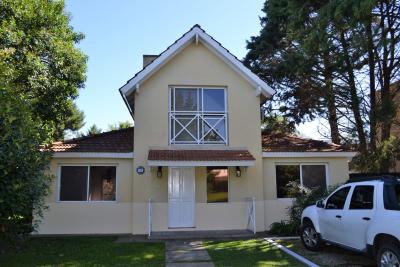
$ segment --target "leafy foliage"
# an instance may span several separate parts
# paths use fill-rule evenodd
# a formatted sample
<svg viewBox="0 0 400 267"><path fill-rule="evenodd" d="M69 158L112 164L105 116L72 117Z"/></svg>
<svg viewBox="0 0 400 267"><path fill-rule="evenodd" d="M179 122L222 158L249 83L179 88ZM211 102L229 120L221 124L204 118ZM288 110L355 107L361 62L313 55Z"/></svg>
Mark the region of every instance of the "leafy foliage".
<svg viewBox="0 0 400 267"><path fill-rule="evenodd" d="M2 0L0 4L0 67L2 71L0 83L12 86L14 93L27 101L34 115L39 117L43 123L54 129L52 138L62 138L65 129L76 130L82 126L83 120L82 112L78 111L73 101L78 95L78 89L84 86L86 67L86 56L74 46L84 37L81 33L76 33L69 24L69 17L64 11L64 1L59 1Z"/></svg>
<svg viewBox="0 0 400 267"><path fill-rule="evenodd" d="M389 139L383 142L379 143L375 150L367 153L357 155L351 162L352 167L363 173L379 173L386 172L389 168L393 168L398 160L400 160L400 138L392 136Z"/></svg>
<svg viewBox="0 0 400 267"><path fill-rule="evenodd" d="M133 126L133 123L129 121L121 121L121 122L113 124L109 124L108 129L110 131L114 130L125 129Z"/></svg>
<svg viewBox="0 0 400 267"><path fill-rule="evenodd" d="M318 188L311 189L307 187L301 185L297 182L290 182L287 186L289 195L293 200L292 204L287 210L288 220L283 220L272 224L269 233L275 235L283 236L292 235L296 235L299 228L301 224L301 215L304 209L310 205L314 205L317 201L326 197L338 187L338 185L329 187L328 189Z"/></svg>
<svg viewBox="0 0 400 267"><path fill-rule="evenodd" d="M296 133L296 128L294 123L289 121L286 117L275 115L277 114L267 114L267 115L264 119L262 125L262 131L264 134L281 133L292 134Z"/></svg>
<svg viewBox="0 0 400 267"><path fill-rule="evenodd" d="M35 229L45 207L44 200L49 191L49 186L52 178L46 172L49 163L50 155L48 152L39 150L43 144L49 143L50 139L48 133L50 132L43 123L31 116L28 101L21 100L14 94L8 90L0 89L0 239L4 239L7 241L14 241L19 237L23 237L28 233Z"/></svg>
<svg viewBox="0 0 400 267"><path fill-rule="evenodd" d="M356 0L352 1L342 0L335 1L266 0L263 9L264 14L260 19L262 28L259 34L250 38L247 45L248 52L243 62L278 91L272 101L264 103L264 108L297 124L318 117L325 119L329 124L329 134L325 133L326 137L330 137L334 143L356 144L360 152L365 153L369 149L374 151L379 127L381 133L380 137L382 141L389 139L391 127L396 118L393 99L400 89L391 90L391 85L400 79L400 64L398 58L400 51L400 21L398 16L400 9L400 0ZM380 88L381 100L377 102L377 92Z"/></svg>
<svg viewBox="0 0 400 267"><path fill-rule="evenodd" d="M102 129L100 128L95 124L93 124L87 131L86 136L88 136L96 134L102 133Z"/></svg>

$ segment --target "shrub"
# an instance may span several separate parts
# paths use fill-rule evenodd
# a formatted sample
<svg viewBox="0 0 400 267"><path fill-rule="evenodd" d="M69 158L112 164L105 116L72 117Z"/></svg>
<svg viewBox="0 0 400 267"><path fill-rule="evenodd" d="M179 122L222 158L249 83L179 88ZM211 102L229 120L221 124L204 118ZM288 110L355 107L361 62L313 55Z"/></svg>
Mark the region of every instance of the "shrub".
<svg viewBox="0 0 400 267"><path fill-rule="evenodd" d="M291 182L286 186L288 187L289 197L293 198L292 205L289 207L287 209L288 220L284 220L271 224L269 234L283 236L296 235L299 228L301 224L301 215L304 209L309 206L315 204L319 200L324 198L330 194L334 190L339 186L331 186L327 189L323 189L319 188L312 189L301 185L297 182Z"/></svg>
<svg viewBox="0 0 400 267"><path fill-rule="evenodd" d="M10 91L0 89L0 243L13 244L27 236L27 234L35 229L45 207L44 202L44 198L48 194L51 178L46 172L49 162L50 157L49 153L41 150L41 145L47 142L47 132L39 121L34 118L29 111L29 108L25 101L21 100Z"/></svg>

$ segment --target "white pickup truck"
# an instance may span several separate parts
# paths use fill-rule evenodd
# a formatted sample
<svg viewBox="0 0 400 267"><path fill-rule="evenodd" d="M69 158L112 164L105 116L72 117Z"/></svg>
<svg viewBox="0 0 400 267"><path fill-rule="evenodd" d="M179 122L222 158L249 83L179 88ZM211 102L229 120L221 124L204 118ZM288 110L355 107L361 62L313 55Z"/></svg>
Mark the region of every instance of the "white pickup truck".
<svg viewBox="0 0 400 267"><path fill-rule="evenodd" d="M302 222L300 234L302 242L307 249L314 251L321 250L326 243L369 254L375 258L378 266L391 266L400 267L400 179L386 176L361 179L357 179L357 181L351 181L341 186L337 189L324 200L317 201L316 205L308 207L302 212Z"/></svg>

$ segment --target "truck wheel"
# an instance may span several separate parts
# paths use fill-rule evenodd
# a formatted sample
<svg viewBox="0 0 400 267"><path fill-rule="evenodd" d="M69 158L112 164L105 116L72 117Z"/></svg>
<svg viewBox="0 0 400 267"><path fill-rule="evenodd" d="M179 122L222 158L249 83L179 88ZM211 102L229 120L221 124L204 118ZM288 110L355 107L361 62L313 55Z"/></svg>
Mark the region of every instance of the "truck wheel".
<svg viewBox="0 0 400 267"><path fill-rule="evenodd" d="M317 233L312 223L310 222L304 222L302 228L301 226L300 236L303 244L308 250L315 251L320 251L323 247L324 243L319 233Z"/></svg>
<svg viewBox="0 0 400 267"><path fill-rule="evenodd" d="M378 250L377 257L377 266L380 267L400 267L400 250L399 246L398 246L389 240L387 241L389 242L381 243L381 244Z"/></svg>

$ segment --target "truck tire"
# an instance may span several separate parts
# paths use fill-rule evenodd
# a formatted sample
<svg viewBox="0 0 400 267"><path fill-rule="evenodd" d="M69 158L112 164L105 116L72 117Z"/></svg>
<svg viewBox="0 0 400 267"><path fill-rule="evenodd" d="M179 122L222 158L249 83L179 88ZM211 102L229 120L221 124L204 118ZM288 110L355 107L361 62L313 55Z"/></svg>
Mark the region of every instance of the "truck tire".
<svg viewBox="0 0 400 267"><path fill-rule="evenodd" d="M391 240L387 240L385 243L385 241L380 243L378 250L376 259L377 261L377 266L380 267L400 267L400 247Z"/></svg>
<svg viewBox="0 0 400 267"><path fill-rule="evenodd" d="M307 222L304 222L300 230L300 237L303 244L306 249L313 251L321 251L324 245L324 242L321 237L319 233L316 232L314 225L310 222L306 221Z"/></svg>

